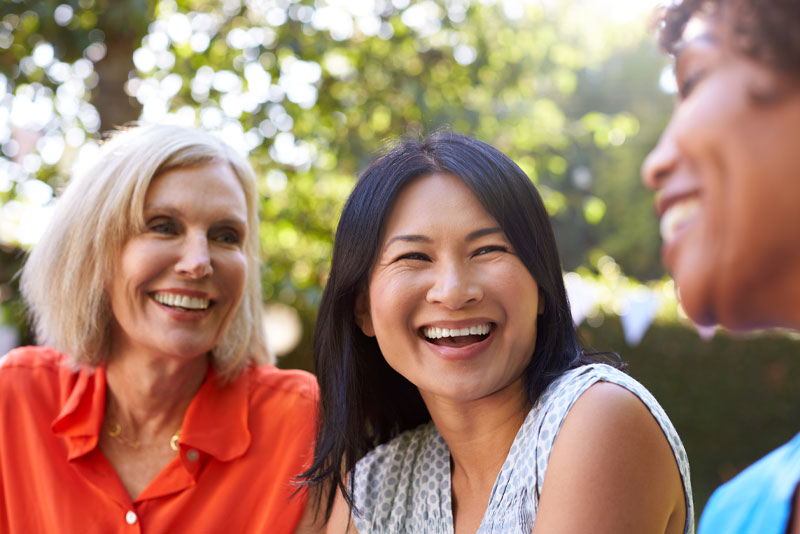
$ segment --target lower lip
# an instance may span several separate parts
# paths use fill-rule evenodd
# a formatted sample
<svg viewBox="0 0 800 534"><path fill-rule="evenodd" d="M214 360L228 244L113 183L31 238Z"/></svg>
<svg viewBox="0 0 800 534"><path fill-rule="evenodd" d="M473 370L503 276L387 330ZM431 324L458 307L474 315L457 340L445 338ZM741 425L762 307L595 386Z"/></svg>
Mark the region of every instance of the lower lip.
<svg viewBox="0 0 800 534"><path fill-rule="evenodd" d="M157 305L162 310L168 314L174 320L182 322L199 322L204 320L209 315L212 308L212 305L203 310L182 310L164 305L151 298L151 301Z"/></svg>
<svg viewBox="0 0 800 534"><path fill-rule="evenodd" d="M489 334L486 338L481 341L461 347L454 347L437 345L423 338L428 347L443 359L451 361L466 361L474 359L480 356L488 347L491 344L498 326L493 325Z"/></svg>

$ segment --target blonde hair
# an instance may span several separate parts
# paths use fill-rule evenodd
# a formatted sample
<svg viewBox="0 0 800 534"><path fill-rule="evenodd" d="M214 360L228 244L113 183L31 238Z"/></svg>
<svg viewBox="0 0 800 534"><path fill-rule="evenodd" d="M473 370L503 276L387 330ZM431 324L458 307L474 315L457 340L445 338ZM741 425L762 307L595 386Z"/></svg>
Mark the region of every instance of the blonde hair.
<svg viewBox="0 0 800 534"><path fill-rule="evenodd" d="M170 170L200 166L221 162L228 163L241 184L246 198L248 231L246 239L247 273L245 289L240 304L218 344L212 351L213 363L222 380L231 380L249 363L273 363L274 359L267 349L263 328L260 278L258 204L255 174L247 160L222 141L203 131L179 126L158 125L138 127L120 131L103 144L98 161L84 173L73 178L59 199L49 226L27 260L21 276L21 290L32 317L38 342L53 347L69 356L76 365L97 365L106 359L110 340L112 314L106 289L122 249L128 239L145 229L143 212L146 193L153 179Z"/></svg>

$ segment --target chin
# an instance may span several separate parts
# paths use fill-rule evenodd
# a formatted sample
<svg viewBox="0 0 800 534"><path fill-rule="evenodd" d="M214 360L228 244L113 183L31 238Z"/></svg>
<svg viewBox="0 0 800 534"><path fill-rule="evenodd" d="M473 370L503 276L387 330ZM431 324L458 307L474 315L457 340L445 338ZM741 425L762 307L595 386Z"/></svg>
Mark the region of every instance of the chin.
<svg viewBox="0 0 800 534"><path fill-rule="evenodd" d="M755 303L748 300L741 294L733 298L719 298L715 300L709 299L695 307L691 305L691 301L684 304L684 310L695 323L701 326L713 326L718 325L729 331L743 333L755 330L779 327L792 327L779 317L775 317L775 309L760 309Z"/></svg>
<svg viewBox="0 0 800 534"><path fill-rule="evenodd" d="M180 345L167 348L163 350L173 357L182 360L192 360L209 354L213 347L210 347L186 344L180 344Z"/></svg>
<svg viewBox="0 0 800 534"><path fill-rule="evenodd" d="M683 310L690 319L695 323L701 326L714 326L718 323L714 309L711 303L711 296L708 291L708 285L702 282L690 278L682 281L678 274L676 273L672 275L677 287L677 294L678 300Z"/></svg>

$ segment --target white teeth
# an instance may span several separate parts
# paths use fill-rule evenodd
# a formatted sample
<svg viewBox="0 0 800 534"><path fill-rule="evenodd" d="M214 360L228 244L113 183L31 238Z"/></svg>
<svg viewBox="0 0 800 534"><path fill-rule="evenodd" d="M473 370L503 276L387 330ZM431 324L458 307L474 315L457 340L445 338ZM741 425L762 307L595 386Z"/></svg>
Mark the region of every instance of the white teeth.
<svg viewBox="0 0 800 534"><path fill-rule="evenodd" d="M660 232L663 241L668 242L672 239L685 224L698 214L700 210L700 200L697 198L691 198L671 205L663 214L660 221Z"/></svg>
<svg viewBox="0 0 800 534"><path fill-rule="evenodd" d="M179 307L187 309L203 310L209 307L209 300L196 297L191 297L184 295L180 295L169 293L164 293L160 292L154 294L154 299L160 303L172 307Z"/></svg>
<svg viewBox="0 0 800 534"><path fill-rule="evenodd" d="M489 333L490 329L490 324L482 324L458 329L452 329L436 327L427 327L423 328L423 333L426 338L433 339L438 339L446 337L454 337L472 335L485 335Z"/></svg>

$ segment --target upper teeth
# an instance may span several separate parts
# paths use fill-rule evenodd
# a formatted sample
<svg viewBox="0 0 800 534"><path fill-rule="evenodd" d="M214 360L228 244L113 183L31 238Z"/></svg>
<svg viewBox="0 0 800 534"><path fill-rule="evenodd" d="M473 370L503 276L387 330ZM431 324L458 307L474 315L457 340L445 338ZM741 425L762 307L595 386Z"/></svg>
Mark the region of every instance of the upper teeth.
<svg viewBox="0 0 800 534"><path fill-rule="evenodd" d="M180 295L169 293L156 293L153 298L158 302L165 305L173 307L180 307L188 309L198 309L202 310L208 308L209 304L209 300L196 297L191 297L184 295Z"/></svg>
<svg viewBox="0 0 800 534"><path fill-rule="evenodd" d="M700 209L700 202L698 198L691 198L671 205L663 214L660 221L660 231L662 239L666 242L672 239L683 226L692 218L697 215Z"/></svg>
<svg viewBox="0 0 800 534"><path fill-rule="evenodd" d="M435 339L446 337L451 337L473 335L484 335L489 333L490 327L489 323L467 327L454 329L435 327L427 327L423 328L423 333L426 338Z"/></svg>

